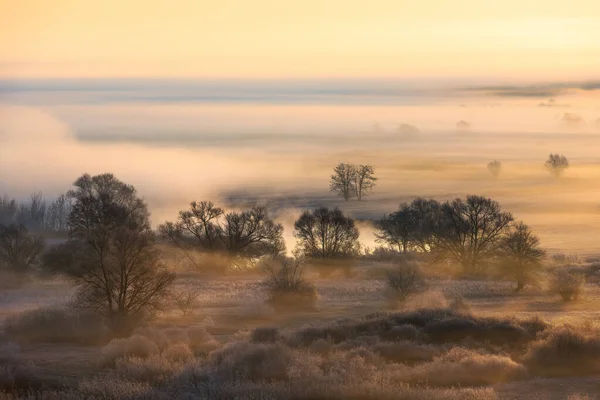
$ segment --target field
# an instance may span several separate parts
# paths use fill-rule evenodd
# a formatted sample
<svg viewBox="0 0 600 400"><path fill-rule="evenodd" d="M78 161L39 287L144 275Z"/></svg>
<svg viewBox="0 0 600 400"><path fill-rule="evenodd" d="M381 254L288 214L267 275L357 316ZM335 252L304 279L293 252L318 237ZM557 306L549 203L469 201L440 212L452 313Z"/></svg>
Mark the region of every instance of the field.
<svg viewBox="0 0 600 400"><path fill-rule="evenodd" d="M13 369L13 384L21 388L45 386L44 396L23 398L144 398L302 398L432 398L513 399L593 399L600 391L597 375L600 286L590 280L579 302L565 303L543 288L529 288L519 294L514 293L514 283L505 281L454 280L437 273L427 279L427 291L416 295L398 309L389 309L385 295L385 284L381 271L390 266L387 262L360 260L350 276L323 277L310 271L307 278L316 285L318 298L315 310L280 312L265 303L264 275L249 273L235 273L225 276L206 275L180 266L175 290L197 293L192 310L184 310L172 304L142 333L160 346L138 335L116 344L78 325L67 326L40 315L65 308L73 287L58 279L31 282L24 287L5 290L0 298L3 322L9 321L5 340L18 343L11 360L27 367L26 371ZM573 336L560 347L547 349L543 346L556 346L551 337L564 334ZM0 377L5 388L10 384L10 364ZM32 312L39 314L32 326L22 322ZM65 338L65 328L78 332ZM305 386L308 379L315 384L311 388ZM4 358L10 349L4 344ZM85 343L95 336L96 343Z"/></svg>
<svg viewBox="0 0 600 400"><path fill-rule="evenodd" d="M594 399L600 397L600 289L598 271L600 248L600 191L598 187L600 135L597 91L578 88L557 92L552 103L545 94L521 96L450 89L394 97L386 90L371 95L321 93L321 82L308 89L298 82L291 93L223 84L159 81L103 90L77 82L44 85L42 81L22 90L6 88L0 101L0 191L23 201L36 190L51 198L65 192L79 175L108 173L133 186L148 205L152 228L176 218L193 201L211 200L230 211L256 204L265 205L274 221L283 225L283 236L288 254L297 246L292 227L302 211L320 206L338 207L357 222L362 250L376 248L373 222L419 196L443 201L472 194L489 197L530 227L548 254L538 286L515 293L515 283L494 275L485 280L459 278L450 267L422 263L427 289L393 309L386 294L385 273L392 263L363 256L356 259L349 272L325 277L310 268L305 279L316 287L314 308L283 311L271 306L261 271L218 274L196 269L171 254L166 262L176 274L174 293L194 295L188 306L172 301L147 324L126 337L112 338L102 320L69 307L75 288L65 280L36 276L18 284L2 277L0 284L0 387L6 390L0 400L19 399L380 399ZM340 162L373 165L378 181L363 201L345 202L328 189L333 167ZM572 268L588 276L579 300L567 303L549 289L550 269ZM550 153L564 153L571 165L558 180L543 166ZM491 160L502 161L502 173L495 179L486 167ZM574 124L564 121L565 112L578 114L585 123ZM413 124L420 132L403 133L399 124ZM223 99L207 96L214 92L226 94ZM461 128L458 121L469 121L470 129Z"/></svg>

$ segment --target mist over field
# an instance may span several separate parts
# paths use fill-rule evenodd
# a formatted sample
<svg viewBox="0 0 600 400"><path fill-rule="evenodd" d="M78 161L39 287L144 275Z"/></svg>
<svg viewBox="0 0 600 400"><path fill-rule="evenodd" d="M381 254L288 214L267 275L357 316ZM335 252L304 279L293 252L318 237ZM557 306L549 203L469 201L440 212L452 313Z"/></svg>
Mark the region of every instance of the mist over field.
<svg viewBox="0 0 600 400"><path fill-rule="evenodd" d="M0 191L23 199L36 190L51 198L67 190L81 172L94 174L109 171L135 186L149 204L154 226L172 218L191 201L210 199L232 207L251 202L266 204L287 223L285 215L297 215L303 207L320 204L337 205L359 219L376 219L394 210L400 202L419 196L447 199L472 193L491 197L536 229L546 247L559 251L573 251L591 254L600 250L595 236L600 228L600 191L596 183L600 170L596 153L600 145L598 94L594 82L536 85L504 85L474 81L438 81L419 83L404 81L364 80L233 81L229 80L36 80L6 81L0 85ZM375 167L380 181L365 203L345 203L328 191L329 170L339 162L369 163ZM564 153L572 164L566 175L558 181L549 176L543 164L549 153ZM485 165L494 158L503 162L503 173L498 180L491 179ZM417 127L418 133L403 132L402 124ZM468 121L469 129L457 129L458 121ZM576 121L568 119L565 114L578 116Z"/></svg>

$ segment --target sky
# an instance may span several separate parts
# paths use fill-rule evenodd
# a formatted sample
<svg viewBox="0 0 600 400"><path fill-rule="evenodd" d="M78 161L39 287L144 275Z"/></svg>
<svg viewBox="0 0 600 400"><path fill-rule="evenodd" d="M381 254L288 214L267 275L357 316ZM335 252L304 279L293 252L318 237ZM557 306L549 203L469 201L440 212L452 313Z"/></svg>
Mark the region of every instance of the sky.
<svg viewBox="0 0 600 400"><path fill-rule="evenodd" d="M500 78L511 81L597 79L600 64L600 3L596 0L454 0L374 0L364 1L342 0L126 0L0 0L0 78L176 77L229 78L269 78L442 77Z"/></svg>

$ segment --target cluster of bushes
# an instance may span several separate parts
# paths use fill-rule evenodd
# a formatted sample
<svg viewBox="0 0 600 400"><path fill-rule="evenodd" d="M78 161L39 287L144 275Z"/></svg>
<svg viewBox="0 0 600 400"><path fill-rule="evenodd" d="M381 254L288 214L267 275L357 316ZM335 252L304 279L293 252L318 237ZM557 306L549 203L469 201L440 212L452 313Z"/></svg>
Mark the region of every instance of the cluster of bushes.
<svg viewBox="0 0 600 400"><path fill-rule="evenodd" d="M536 318L479 317L468 312L447 309L422 309L417 311L397 313L378 313L364 317L293 329L258 328L221 346L201 327L175 329L138 328L130 337L113 340L102 349L99 363L102 373L83 380L76 387L50 390L36 394L36 398L105 398L161 399L186 397L205 398L276 399L283 398L368 398L377 399L474 398L494 398L494 391L484 386L536 377L579 376L600 373L600 332L593 326L553 326ZM3 349L0 358L9 361L10 368L0 372L0 382L17 382L14 377L21 376L29 382L36 382L35 367L17 373L18 366L24 363ZM22 384L23 389L35 387Z"/></svg>

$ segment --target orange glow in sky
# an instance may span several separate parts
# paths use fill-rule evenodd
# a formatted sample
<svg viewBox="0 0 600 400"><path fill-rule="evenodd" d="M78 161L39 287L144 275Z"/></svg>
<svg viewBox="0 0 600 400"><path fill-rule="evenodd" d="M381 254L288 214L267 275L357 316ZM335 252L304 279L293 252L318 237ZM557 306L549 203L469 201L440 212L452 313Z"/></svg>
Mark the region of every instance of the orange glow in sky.
<svg viewBox="0 0 600 400"><path fill-rule="evenodd" d="M0 0L0 77L112 77L116 76L203 77L321 77L492 76L519 79L539 78L582 79L594 77L600 66L600 4L597 0L502 0L374 0L364 1L342 0L170 0Z"/></svg>

